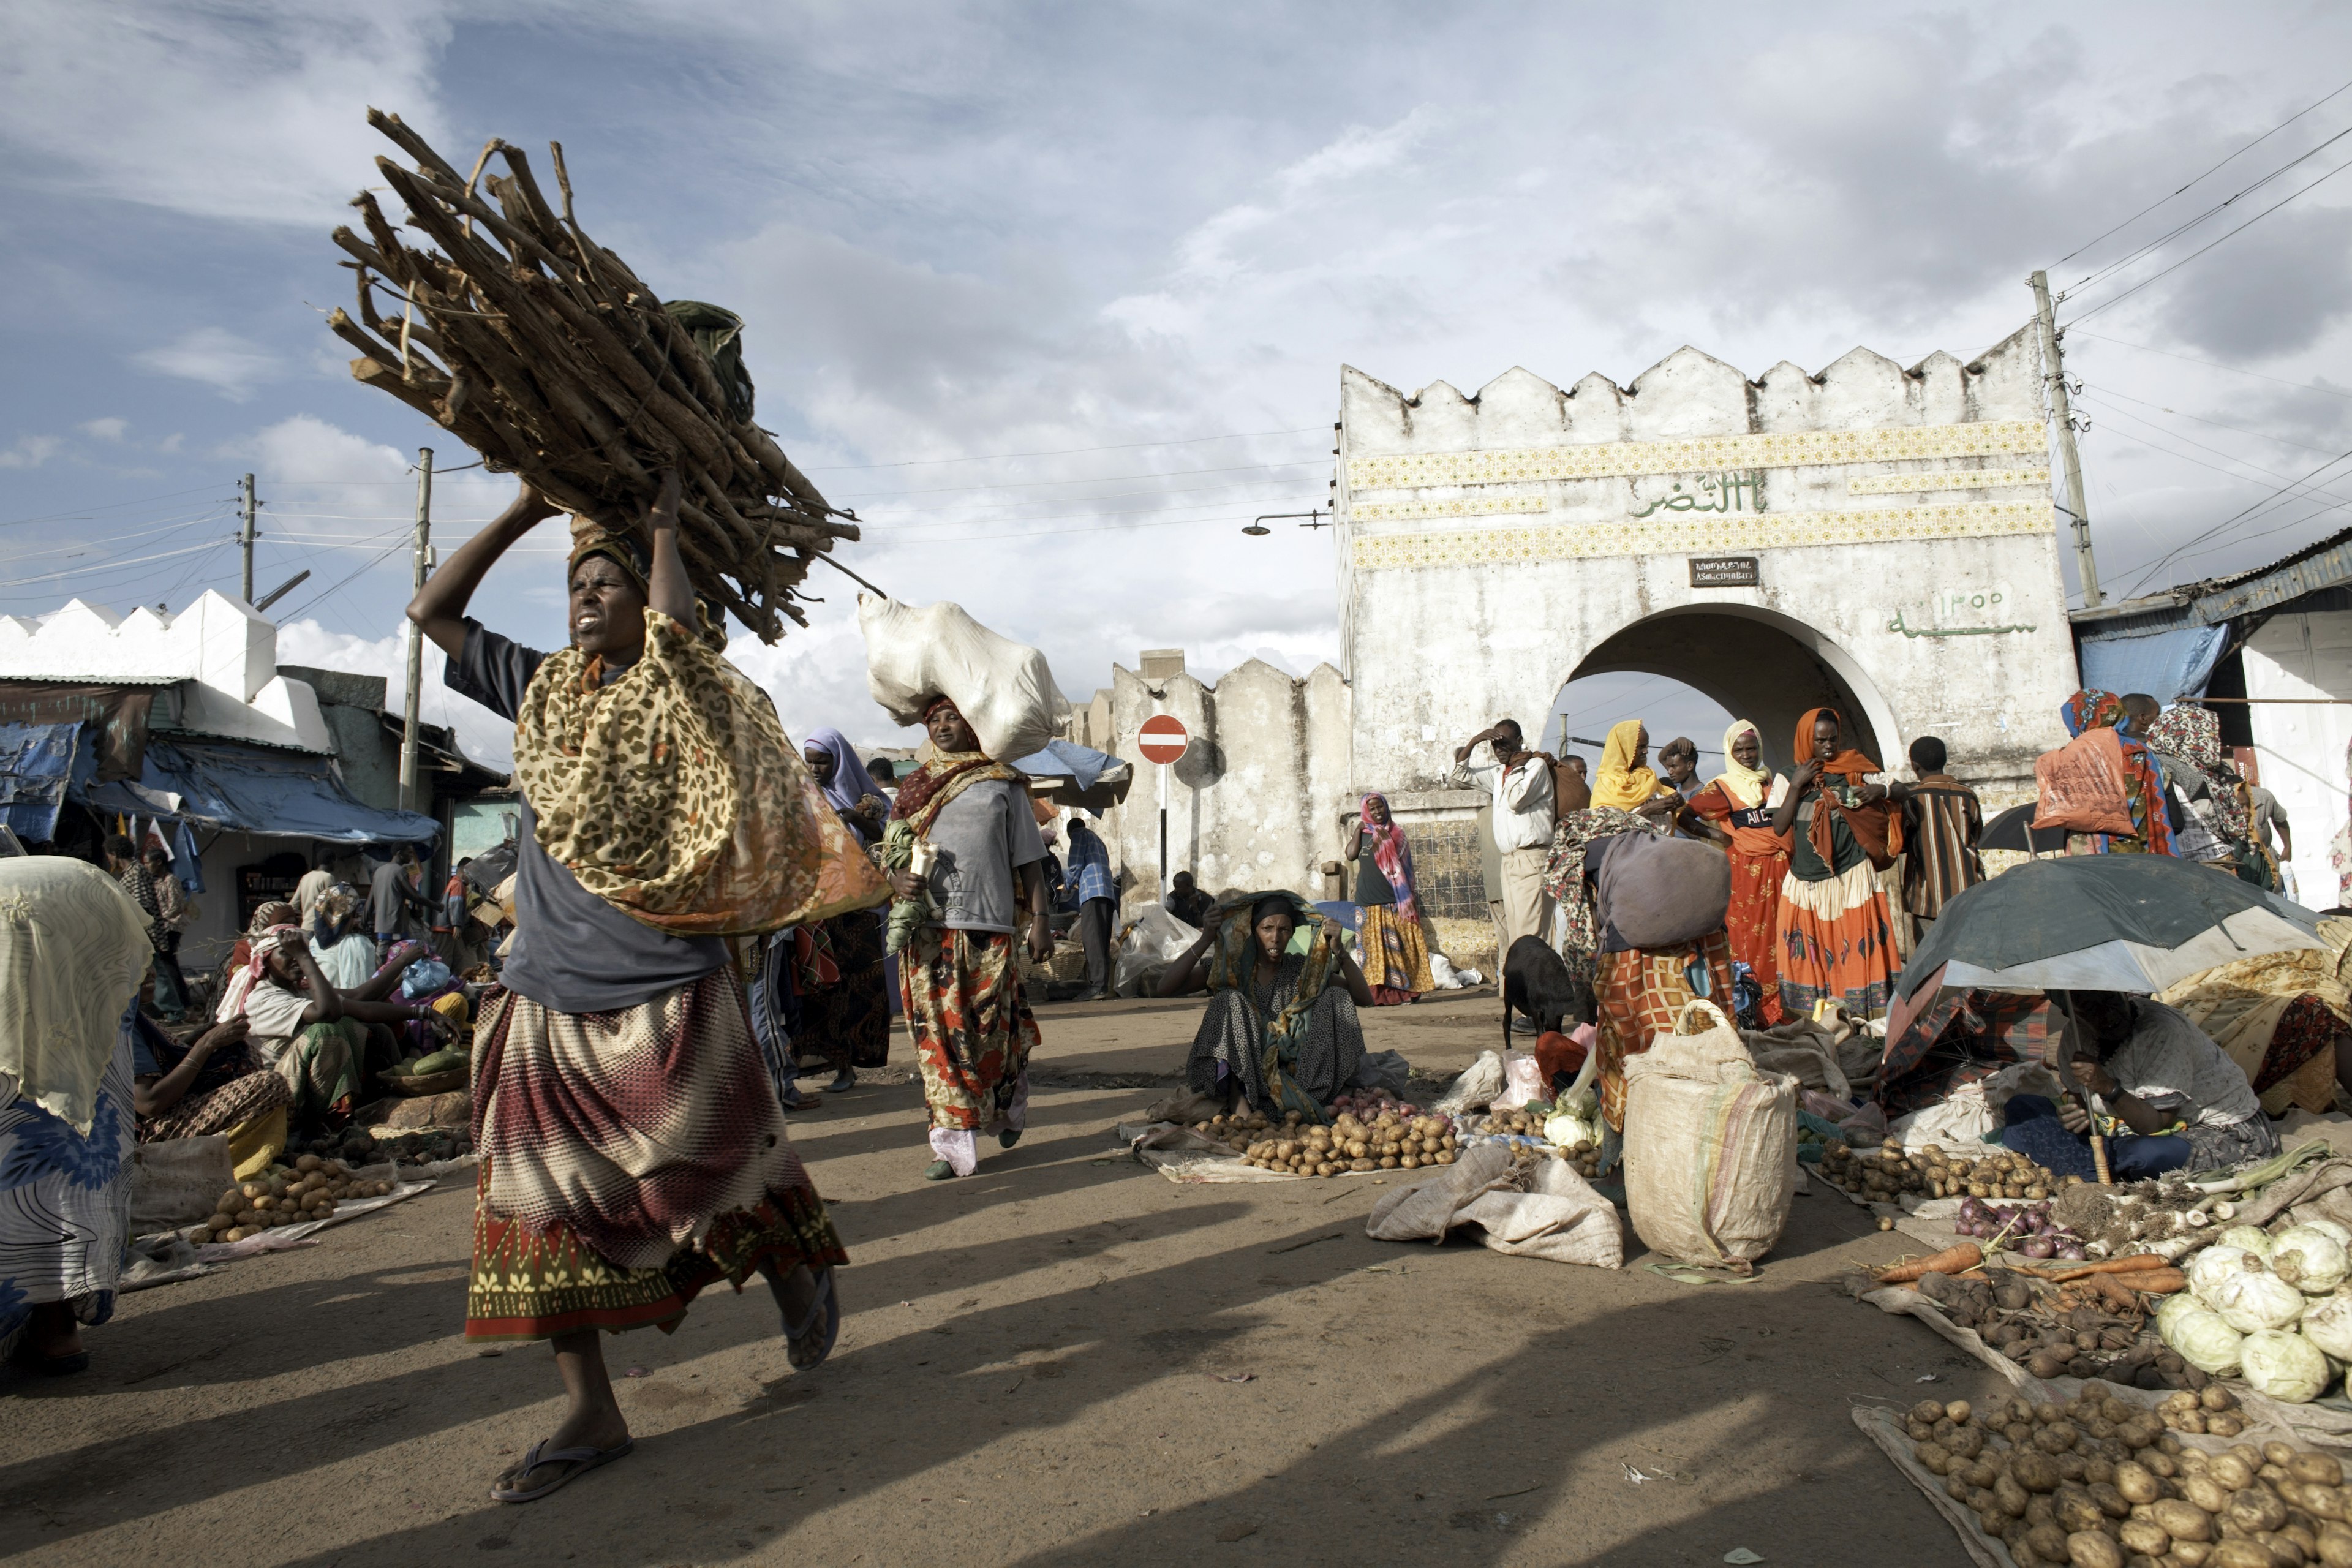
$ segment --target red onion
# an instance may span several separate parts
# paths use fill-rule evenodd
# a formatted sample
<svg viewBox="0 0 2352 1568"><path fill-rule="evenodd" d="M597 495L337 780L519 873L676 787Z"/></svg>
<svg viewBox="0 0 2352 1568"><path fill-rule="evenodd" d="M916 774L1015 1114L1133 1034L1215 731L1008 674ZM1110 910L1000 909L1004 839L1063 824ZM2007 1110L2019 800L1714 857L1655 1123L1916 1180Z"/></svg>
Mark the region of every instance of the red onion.
<svg viewBox="0 0 2352 1568"><path fill-rule="evenodd" d="M2057 1248L2056 1256L2061 1258L2072 1261L2082 1261L2086 1259L2087 1256L2084 1247L2080 1242L2069 1242Z"/></svg>
<svg viewBox="0 0 2352 1568"><path fill-rule="evenodd" d="M2048 1259L2057 1253L2057 1246L2048 1237L2032 1236L2020 1243L2018 1250L2026 1257L2040 1259Z"/></svg>

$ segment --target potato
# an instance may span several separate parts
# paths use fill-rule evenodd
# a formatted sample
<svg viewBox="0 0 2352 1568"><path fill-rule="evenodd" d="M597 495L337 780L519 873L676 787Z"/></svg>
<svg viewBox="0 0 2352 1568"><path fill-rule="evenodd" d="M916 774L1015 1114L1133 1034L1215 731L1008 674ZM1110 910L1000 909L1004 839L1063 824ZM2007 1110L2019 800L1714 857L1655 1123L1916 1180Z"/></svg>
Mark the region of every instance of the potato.
<svg viewBox="0 0 2352 1568"><path fill-rule="evenodd" d="M2044 1522L2029 1527L2022 1542L2040 1563L2064 1563L2067 1560L2066 1532L2052 1523Z"/></svg>
<svg viewBox="0 0 2352 1568"><path fill-rule="evenodd" d="M2053 1498L2056 1522L2071 1534L2099 1529L2105 1516L2087 1494L2070 1487L2061 1490Z"/></svg>
<svg viewBox="0 0 2352 1568"><path fill-rule="evenodd" d="M2287 1507L2281 1499L2265 1489L2249 1487L2232 1493L2223 1516L2250 1534L2276 1531L2287 1521Z"/></svg>
<svg viewBox="0 0 2352 1568"><path fill-rule="evenodd" d="M2112 1483L2116 1490L2129 1504L2151 1504L2162 1495L2158 1479L2147 1468L2136 1461L2127 1460L2114 1467Z"/></svg>
<svg viewBox="0 0 2352 1568"><path fill-rule="evenodd" d="M2149 1505L2156 1522L2162 1526L2174 1541L2202 1542L2210 1541L2213 1533L2212 1521L2208 1512L2191 1502L2175 1499L2160 1499Z"/></svg>
<svg viewBox="0 0 2352 1568"><path fill-rule="evenodd" d="M1991 1490L2000 1511L2012 1518L2021 1517L2025 1513L2029 1494L2013 1474L2005 1473L1997 1479Z"/></svg>
<svg viewBox="0 0 2352 1568"><path fill-rule="evenodd" d="M1942 1476L1951 1473L1955 1457L1938 1444L1929 1441L1918 1445L1915 1451L1915 1457L1920 1464L1933 1474Z"/></svg>
<svg viewBox="0 0 2352 1568"><path fill-rule="evenodd" d="M2105 1534L2093 1529L2069 1532L2067 1539L2067 1561L2077 1568L2126 1568L2121 1547Z"/></svg>
<svg viewBox="0 0 2352 1568"><path fill-rule="evenodd" d="M2283 1441L2273 1439L2261 1445L2261 1452L2264 1462L2284 1468L2296 1452L2290 1445Z"/></svg>
<svg viewBox="0 0 2352 1568"><path fill-rule="evenodd" d="M2331 1456L2315 1452L2294 1452L2284 1462L2290 1472L2302 1481L2333 1488L2342 1485L2342 1468L2339 1460Z"/></svg>
<svg viewBox="0 0 2352 1568"><path fill-rule="evenodd" d="M2210 1472L2189 1475L2179 1485L2184 1499L2210 1515L2220 1515L2227 1508L2231 1493L2216 1480Z"/></svg>
<svg viewBox="0 0 2352 1568"><path fill-rule="evenodd" d="M2089 1478L2090 1459L2085 1456L2074 1450L2056 1455L2054 1460L2063 1481L2078 1483L2086 1481Z"/></svg>
<svg viewBox="0 0 2352 1568"><path fill-rule="evenodd" d="M2352 1527L2333 1520L2323 1521L2317 1532L2318 1559L2329 1568L2352 1568Z"/></svg>
<svg viewBox="0 0 2352 1568"><path fill-rule="evenodd" d="M2118 1534L2121 1545L2128 1552L2149 1557L2158 1557L2170 1549L2170 1537L2160 1526L2151 1521L2131 1520L2120 1525Z"/></svg>
<svg viewBox="0 0 2352 1568"><path fill-rule="evenodd" d="M2087 1489L2090 1499L2102 1513L2111 1519L2120 1520L2128 1516L2132 1505L2115 1486L2107 1482L2093 1482Z"/></svg>
<svg viewBox="0 0 2352 1568"><path fill-rule="evenodd" d="M2252 1468L2241 1457L2233 1453L2226 1452L2211 1456L2207 1468L2210 1478L2220 1486L2233 1493L2250 1486L2253 1479Z"/></svg>
<svg viewBox="0 0 2352 1568"><path fill-rule="evenodd" d="M2200 1402L2207 1412L2221 1412L2235 1409L2238 1403L2233 1395L2225 1388L2218 1384L2210 1384L2200 1395Z"/></svg>
<svg viewBox="0 0 2352 1568"><path fill-rule="evenodd" d="M1985 1440L1983 1430L1979 1427L1970 1425L1957 1427L1944 1442L1944 1447L1958 1457L1972 1459L1982 1452Z"/></svg>
<svg viewBox="0 0 2352 1568"><path fill-rule="evenodd" d="M2221 1541L2207 1560L2213 1568L2273 1568L2273 1560L2268 1550L2260 1543L2249 1538L2240 1537Z"/></svg>
<svg viewBox="0 0 2352 1568"><path fill-rule="evenodd" d="M240 1226L229 1231L223 1239L232 1243L243 1240L251 1233L246 1228Z"/></svg>
<svg viewBox="0 0 2352 1568"><path fill-rule="evenodd" d="M2032 1448L2015 1452L2010 1462L2009 1472L2024 1490L2036 1493L2053 1493L2062 1480L2054 1459Z"/></svg>
<svg viewBox="0 0 2352 1568"><path fill-rule="evenodd" d="M2033 1442L2036 1447L2048 1454L2054 1455L2074 1450L2079 1438L2078 1430L2071 1422L2061 1420L2042 1427L2034 1436Z"/></svg>
<svg viewBox="0 0 2352 1568"><path fill-rule="evenodd" d="M2301 1506L2319 1521L2340 1521L2344 1519L2346 1509L2344 1495L2340 1489L2315 1482L2305 1482L2303 1487ZM2305 1456L2311 1458L2326 1458L2326 1456Z"/></svg>

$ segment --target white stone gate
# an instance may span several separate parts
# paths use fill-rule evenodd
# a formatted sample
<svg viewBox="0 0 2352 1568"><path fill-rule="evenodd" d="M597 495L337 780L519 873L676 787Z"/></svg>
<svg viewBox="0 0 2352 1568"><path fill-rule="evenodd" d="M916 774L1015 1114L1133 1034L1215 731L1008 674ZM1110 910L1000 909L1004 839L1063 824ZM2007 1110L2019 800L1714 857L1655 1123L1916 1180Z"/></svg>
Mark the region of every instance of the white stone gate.
<svg viewBox="0 0 2352 1568"><path fill-rule="evenodd" d="M1784 361L1757 379L1685 346L1622 389L1596 373L1565 392L1518 368L1467 397L1441 382L1410 397L1351 368L1344 370L1336 499L1343 643L1352 690L1354 784L1391 791L1404 816L1460 818L1478 799L1447 784L1454 746L1503 714L1536 732L1563 683L1578 676L1630 669L1678 679L1761 728L1771 765L1787 769L1795 719L1823 702L1845 711L1855 742L1895 772L1912 738L1944 737L1955 769L1999 805L2030 795L2033 757L2064 740L2056 712L2077 679L2058 562L2037 348L2023 331L1967 364L1939 352L1910 370L1858 348L1814 376Z"/></svg>

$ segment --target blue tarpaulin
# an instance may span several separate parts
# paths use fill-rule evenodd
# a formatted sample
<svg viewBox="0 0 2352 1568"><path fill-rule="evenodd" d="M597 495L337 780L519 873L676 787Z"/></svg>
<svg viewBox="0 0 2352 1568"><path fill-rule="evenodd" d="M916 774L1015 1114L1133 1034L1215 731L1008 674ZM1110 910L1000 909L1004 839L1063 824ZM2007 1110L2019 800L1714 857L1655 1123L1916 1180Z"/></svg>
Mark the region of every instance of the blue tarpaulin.
<svg viewBox="0 0 2352 1568"><path fill-rule="evenodd" d="M1081 791L1092 789L1101 775L1123 765L1119 758L1074 742L1058 739L1048 742L1045 749L1013 763L1014 769L1032 777L1070 777Z"/></svg>
<svg viewBox="0 0 2352 1568"><path fill-rule="evenodd" d="M43 843L54 837L58 809L67 796L81 724L68 723L0 723L0 819L22 840Z"/></svg>
<svg viewBox="0 0 2352 1568"><path fill-rule="evenodd" d="M139 784L93 784L74 790L74 797L100 814L121 813L180 818L206 827L352 843L430 841L438 835L438 824L427 815L373 808L348 793L327 758L233 745L167 740L151 735Z"/></svg>
<svg viewBox="0 0 2352 1568"><path fill-rule="evenodd" d="M2105 634L2086 626L2082 633L2078 651L2082 678L2085 688L2120 694L2147 693L2167 707L2184 699L2202 696L2214 667L2228 646L2230 625L2180 625L2138 635Z"/></svg>

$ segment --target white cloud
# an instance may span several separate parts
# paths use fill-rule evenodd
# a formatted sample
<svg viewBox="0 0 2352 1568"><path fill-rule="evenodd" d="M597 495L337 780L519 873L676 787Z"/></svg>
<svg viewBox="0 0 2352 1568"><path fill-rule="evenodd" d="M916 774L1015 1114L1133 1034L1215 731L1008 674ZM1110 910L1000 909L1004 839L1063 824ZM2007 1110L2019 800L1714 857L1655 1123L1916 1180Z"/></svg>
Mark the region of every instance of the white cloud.
<svg viewBox="0 0 2352 1568"><path fill-rule="evenodd" d="M95 439L119 444L124 437L130 423L127 419L118 416L107 416L85 422L78 426L80 431Z"/></svg>
<svg viewBox="0 0 2352 1568"><path fill-rule="evenodd" d="M132 363L145 369L208 384L232 401L248 401L261 384L274 377L282 367L278 356L265 347L219 327L205 326L185 333L171 344L142 351L132 356Z"/></svg>
<svg viewBox="0 0 2352 1568"><path fill-rule="evenodd" d="M74 0L16 0L0 10L0 136L21 149L11 177L207 218L308 225L342 221L336 210L372 173L371 157L392 149L362 120L364 104L381 101L430 133L439 128L433 77L451 29L443 7L430 3L320 8L294 0L231 0L196 6L151 0L95 5Z"/></svg>
<svg viewBox="0 0 2352 1568"><path fill-rule="evenodd" d="M37 468L56 455L64 446L59 437L46 435L22 436L9 447L0 449L0 468Z"/></svg>

